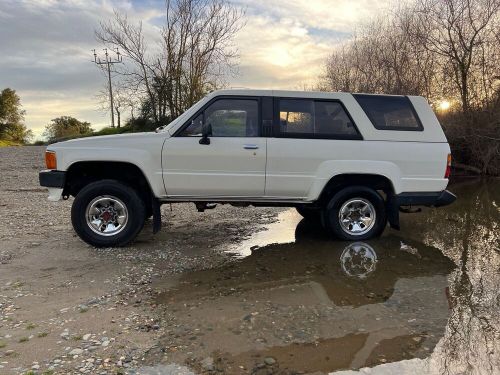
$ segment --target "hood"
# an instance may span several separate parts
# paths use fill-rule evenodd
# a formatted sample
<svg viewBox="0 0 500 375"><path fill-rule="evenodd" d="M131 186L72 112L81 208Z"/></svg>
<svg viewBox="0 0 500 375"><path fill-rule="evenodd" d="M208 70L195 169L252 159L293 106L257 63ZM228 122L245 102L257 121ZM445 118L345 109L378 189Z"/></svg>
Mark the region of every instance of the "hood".
<svg viewBox="0 0 500 375"><path fill-rule="evenodd" d="M53 150L70 148L91 147L89 148L97 147L101 148L123 146L128 147L136 143L140 143L144 141L149 141L153 139L164 139L170 136L165 132L160 133L150 132L143 132L141 133L128 133L113 135L94 136L74 139L48 145L47 150Z"/></svg>

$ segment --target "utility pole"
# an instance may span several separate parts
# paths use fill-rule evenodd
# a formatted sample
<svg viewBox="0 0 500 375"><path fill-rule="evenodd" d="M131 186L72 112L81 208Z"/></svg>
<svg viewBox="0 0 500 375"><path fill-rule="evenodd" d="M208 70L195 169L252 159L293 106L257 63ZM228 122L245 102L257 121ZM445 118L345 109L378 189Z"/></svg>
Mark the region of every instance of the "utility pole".
<svg viewBox="0 0 500 375"><path fill-rule="evenodd" d="M110 104L111 114L111 127L115 128L114 115L114 107L112 86L111 71L111 66L115 64L122 63L122 57L117 47L113 50L116 54L116 58L113 58L109 55L107 47L103 49L105 55L104 60L97 56L95 49L93 49L94 59L94 63L101 67L105 67L107 71L108 75L109 93Z"/></svg>

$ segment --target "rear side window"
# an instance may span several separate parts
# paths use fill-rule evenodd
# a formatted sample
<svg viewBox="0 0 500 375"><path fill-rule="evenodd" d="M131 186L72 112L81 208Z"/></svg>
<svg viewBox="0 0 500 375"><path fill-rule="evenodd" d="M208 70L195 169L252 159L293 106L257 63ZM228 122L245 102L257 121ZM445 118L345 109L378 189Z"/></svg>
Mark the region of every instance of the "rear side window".
<svg viewBox="0 0 500 375"><path fill-rule="evenodd" d="M340 102L332 101L320 101L305 99L279 99L279 108L280 133L285 136L293 136L305 138L328 138L351 139L361 139L361 138L356 128Z"/></svg>
<svg viewBox="0 0 500 375"><path fill-rule="evenodd" d="M408 97L402 96L365 95L359 94L352 94L355 98L367 115L373 124L375 128L383 130L423 131L423 127Z"/></svg>

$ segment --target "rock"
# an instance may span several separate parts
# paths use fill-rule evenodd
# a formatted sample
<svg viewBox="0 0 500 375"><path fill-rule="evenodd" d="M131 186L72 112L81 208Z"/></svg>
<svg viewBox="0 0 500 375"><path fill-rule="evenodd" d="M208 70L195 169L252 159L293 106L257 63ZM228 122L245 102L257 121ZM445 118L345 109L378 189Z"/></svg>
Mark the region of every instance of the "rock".
<svg viewBox="0 0 500 375"><path fill-rule="evenodd" d="M90 339L91 335L90 333L88 334L83 335L82 339L85 341L88 341Z"/></svg>
<svg viewBox="0 0 500 375"><path fill-rule="evenodd" d="M214 366L214 362L212 357L207 357L203 359L200 364L205 371L214 371L215 367Z"/></svg>
<svg viewBox="0 0 500 375"><path fill-rule="evenodd" d="M250 321L252 318L252 314L249 314L243 317L244 322L245 321Z"/></svg>
<svg viewBox="0 0 500 375"><path fill-rule="evenodd" d="M36 370L40 369L40 365L36 364L32 366L31 369Z"/></svg>
<svg viewBox="0 0 500 375"><path fill-rule="evenodd" d="M100 344L104 347L105 347L109 346L110 342L111 341L104 341Z"/></svg>
<svg viewBox="0 0 500 375"><path fill-rule="evenodd" d="M64 340L68 340L69 338L69 331L70 330L66 329L60 334L60 337L64 339Z"/></svg>
<svg viewBox="0 0 500 375"><path fill-rule="evenodd" d="M267 365L271 366L275 364L276 362L277 361L273 358L271 357L267 357L264 359L264 363Z"/></svg>
<svg viewBox="0 0 500 375"><path fill-rule="evenodd" d="M76 348L72 350L68 353L71 355L79 355L83 353L83 350L79 348Z"/></svg>

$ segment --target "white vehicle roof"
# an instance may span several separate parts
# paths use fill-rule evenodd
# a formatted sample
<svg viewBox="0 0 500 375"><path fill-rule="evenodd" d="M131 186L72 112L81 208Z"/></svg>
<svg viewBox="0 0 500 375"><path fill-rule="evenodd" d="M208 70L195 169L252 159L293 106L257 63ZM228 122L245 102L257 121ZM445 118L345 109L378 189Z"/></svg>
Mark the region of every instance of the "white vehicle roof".
<svg viewBox="0 0 500 375"><path fill-rule="evenodd" d="M423 130L384 130L376 129L365 112L351 93L343 92L296 91L286 90L276 90L244 89L238 88L236 89L228 89L218 90L211 93L194 105L166 127L166 131L173 135L177 129L184 124L209 101L216 97L223 96L269 96L276 97L336 100L341 101L346 108L363 137L364 140L371 141L383 140L387 141L432 142L447 143L446 138L437 118L431 108L426 99L420 96L407 96L414 108L423 126ZM383 95L386 96L401 96L399 95ZM376 94L364 94L367 95L378 95Z"/></svg>

